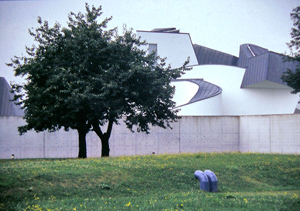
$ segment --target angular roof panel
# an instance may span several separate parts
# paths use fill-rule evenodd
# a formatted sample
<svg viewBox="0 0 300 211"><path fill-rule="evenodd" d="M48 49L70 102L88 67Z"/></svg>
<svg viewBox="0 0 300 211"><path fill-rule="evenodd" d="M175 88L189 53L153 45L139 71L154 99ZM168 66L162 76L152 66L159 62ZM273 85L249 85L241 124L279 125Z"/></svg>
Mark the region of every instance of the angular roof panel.
<svg viewBox="0 0 300 211"><path fill-rule="evenodd" d="M258 83L267 79L268 61L269 54L267 53L261 55L250 58L247 63L248 63L242 83L241 87L245 87L253 84Z"/></svg>
<svg viewBox="0 0 300 211"><path fill-rule="evenodd" d="M287 71L287 69L296 69L297 64L292 62L284 61L284 59L288 57L284 55L273 52L271 52L266 49L261 48L257 46L255 48L251 47L247 50L244 48L249 44L241 46L241 54L239 60L238 65L246 68L246 70L243 81L241 86L242 88L264 81L269 81L280 84L285 85L287 84L282 81L281 77L283 73ZM252 56L245 58L249 55L249 51Z"/></svg>
<svg viewBox="0 0 300 211"><path fill-rule="evenodd" d="M236 66L238 58L232 55L228 54L215 50L205 47L200 45L194 44L194 48L199 65L208 64L218 64L227 65Z"/></svg>
<svg viewBox="0 0 300 211"><path fill-rule="evenodd" d="M240 47L239 58L237 64L237 66L241 67L246 68L248 67L248 63L249 59L255 56L258 56L264 53L268 52L268 49L263 48L252 44L242 44Z"/></svg>
<svg viewBox="0 0 300 211"><path fill-rule="evenodd" d="M20 106L15 105L14 102L10 101L12 100L14 95L10 92L11 88L8 83L5 79L4 77L0 77L0 116L24 116L24 114L23 110L21 110Z"/></svg>

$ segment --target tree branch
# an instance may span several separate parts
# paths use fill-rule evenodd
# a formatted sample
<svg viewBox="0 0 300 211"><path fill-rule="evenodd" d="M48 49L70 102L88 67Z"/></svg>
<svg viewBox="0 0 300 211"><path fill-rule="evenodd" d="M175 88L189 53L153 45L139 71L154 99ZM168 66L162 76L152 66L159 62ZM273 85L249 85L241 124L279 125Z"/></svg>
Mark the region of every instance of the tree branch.
<svg viewBox="0 0 300 211"><path fill-rule="evenodd" d="M108 126L107 131L105 134L109 140L111 133L113 124L113 120L111 119L110 118Z"/></svg>
<svg viewBox="0 0 300 211"><path fill-rule="evenodd" d="M93 129L100 139L103 139L104 137L104 135L100 127L99 128L99 124L96 122L94 122L92 123Z"/></svg>
<svg viewBox="0 0 300 211"><path fill-rule="evenodd" d="M108 125L107 130L104 134L101 129L101 128L97 122L94 122L92 123L93 129L100 139L104 139L105 138L109 139L112 131L113 121L114 120L110 119Z"/></svg>

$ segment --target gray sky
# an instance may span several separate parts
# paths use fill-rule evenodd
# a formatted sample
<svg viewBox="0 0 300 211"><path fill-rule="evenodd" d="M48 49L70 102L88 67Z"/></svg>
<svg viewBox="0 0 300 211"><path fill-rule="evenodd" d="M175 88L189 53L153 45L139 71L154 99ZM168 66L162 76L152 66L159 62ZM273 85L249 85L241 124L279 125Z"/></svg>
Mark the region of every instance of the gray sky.
<svg viewBox="0 0 300 211"><path fill-rule="evenodd" d="M65 26L68 19L68 15L70 11L77 12L85 12L85 1L94 6L102 5L103 13L103 18L113 16L113 20L109 23L108 27L111 28L117 26L121 33L123 24L135 30L151 30L154 28L175 27L186 33L190 33L191 38L193 43L201 45L238 56L239 52L239 45L246 43L255 44L275 52L282 53L289 52L286 43L290 41L290 32L292 25L290 14L293 8L300 5L300 0L85 0L30 0L8 1L0 0L0 76L5 77L8 82L12 81L19 82L23 80L13 76L13 70L5 65L14 55L20 56L24 53L25 45L31 46L33 42L33 38L28 34L28 29L37 26L37 16L41 16L43 20L48 20L52 26L56 21Z"/></svg>

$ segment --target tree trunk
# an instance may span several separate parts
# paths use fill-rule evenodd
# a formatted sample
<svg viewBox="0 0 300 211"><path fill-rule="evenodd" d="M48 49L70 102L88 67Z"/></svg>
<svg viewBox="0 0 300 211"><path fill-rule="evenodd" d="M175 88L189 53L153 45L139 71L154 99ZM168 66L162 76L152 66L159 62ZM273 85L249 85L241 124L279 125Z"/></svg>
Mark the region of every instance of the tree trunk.
<svg viewBox="0 0 300 211"><path fill-rule="evenodd" d="M101 157L109 157L110 148L109 147L109 139L107 137L103 137L105 138L101 139L102 148Z"/></svg>
<svg viewBox="0 0 300 211"><path fill-rule="evenodd" d="M95 122L91 125L93 125L93 129L100 139L101 140L102 148L101 157L109 157L110 148L109 147L109 140L111 133L113 124L113 120L109 120L109 121L106 133L103 133L97 122Z"/></svg>
<svg viewBox="0 0 300 211"><path fill-rule="evenodd" d="M86 136L87 132L86 131L82 129L78 129L79 141L79 149L78 158L87 158L86 142Z"/></svg>

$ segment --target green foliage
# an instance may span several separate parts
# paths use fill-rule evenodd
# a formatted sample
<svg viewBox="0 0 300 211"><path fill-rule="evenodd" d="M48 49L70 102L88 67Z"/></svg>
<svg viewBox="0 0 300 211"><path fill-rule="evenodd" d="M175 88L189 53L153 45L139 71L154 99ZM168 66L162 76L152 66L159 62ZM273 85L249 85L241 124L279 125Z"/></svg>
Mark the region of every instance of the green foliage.
<svg viewBox="0 0 300 211"><path fill-rule="evenodd" d="M106 30L107 23L112 18L107 18L98 24L97 18L102 14L101 7L97 8L92 5L91 9L86 3L86 14L70 12L68 28L62 28L57 22L53 27L49 27L48 22L38 18L39 27L34 31L29 31L38 45L31 48L26 48L29 57L15 57L9 65L14 68L15 75L25 77L27 82L23 84L13 84L12 88L16 94L15 98L25 111L26 125L18 128L21 134L33 129L37 132L47 130L54 131L62 128L66 130L75 129L79 131L79 146L85 147L85 136L92 128L103 141L108 142L113 123L118 124L119 120L123 118L128 128L133 131L133 126L137 125L137 131L149 133L149 124L165 128L170 127L169 122L177 119L175 104L172 100L174 89L170 84L171 80L178 78L186 69L187 61L181 68L173 69L165 64L164 60L141 49L146 43L138 38L132 31L125 28L123 35L119 35L117 29ZM102 132L100 127L108 123L107 133Z"/></svg>
<svg viewBox="0 0 300 211"><path fill-rule="evenodd" d="M218 153L198 153L196 154L161 155L124 157L77 159L44 159L22 160L0 160L0 210L75 210L125 210L233 210L299 210L300 202L300 184L299 180L300 170L300 155L264 154ZM199 181L194 178L194 171L209 169L216 173L218 180L218 193L213 193L202 192L199 188Z"/></svg>
<svg viewBox="0 0 300 211"><path fill-rule="evenodd" d="M298 64L300 63L300 7L296 7L290 15L293 22L294 28L292 28L291 35L292 40L288 43L287 44L289 47L291 51L291 57L286 58L288 61L292 61ZM296 93L300 92L300 70L299 65L296 70L288 70L282 75L281 79L294 89L292 93L296 94Z"/></svg>
<svg viewBox="0 0 300 211"><path fill-rule="evenodd" d="M291 35L292 40L288 44L289 47L291 48L295 48L296 52L292 52L293 54L293 56L298 57L300 56L299 54L300 46L300 6L299 6L295 8L294 7L292 14L291 12L290 16L293 22L294 28L292 28Z"/></svg>
<svg viewBox="0 0 300 211"><path fill-rule="evenodd" d="M291 92L294 94L298 94L296 93L300 92L300 70L298 67L296 70L292 70L288 69L282 76L282 80L288 84L288 86L292 87L294 90Z"/></svg>

